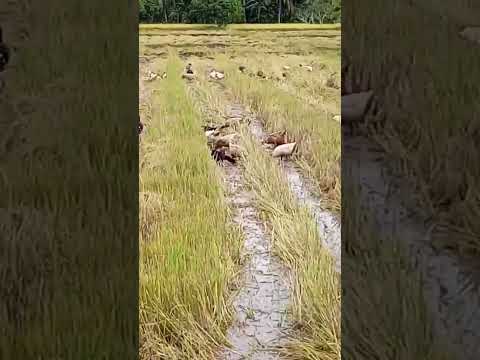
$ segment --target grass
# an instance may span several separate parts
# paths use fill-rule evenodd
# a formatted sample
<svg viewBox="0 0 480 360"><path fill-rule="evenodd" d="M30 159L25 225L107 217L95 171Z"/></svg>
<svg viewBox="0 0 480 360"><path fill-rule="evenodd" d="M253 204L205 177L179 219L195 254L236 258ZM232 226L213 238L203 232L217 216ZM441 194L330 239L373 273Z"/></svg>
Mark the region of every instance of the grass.
<svg viewBox="0 0 480 360"><path fill-rule="evenodd" d="M277 61L280 57L301 58L305 61L323 61L326 57L336 59L336 66L339 66L340 31L333 29L314 29L294 31L266 31L260 29L256 31L238 31L221 28L215 29L204 29L200 27L189 29L185 28L168 30L152 27L148 30L144 29L140 31L140 53L144 56L155 60L168 58L168 48L175 48L182 59L188 58L194 62L210 57L214 58L218 55L227 52L238 59L246 59L252 57L261 59L260 54L266 57L276 57ZM279 32L283 35L278 37Z"/></svg>
<svg viewBox="0 0 480 360"><path fill-rule="evenodd" d="M456 359L446 341L434 330L432 314L425 300L422 276L411 260L408 251L394 234L388 237L381 237L369 221L369 210L360 204L355 187L351 184L344 184L344 199L348 199L348 206L344 206L342 225L342 343L342 355L347 358L353 358L361 360L374 359L424 359L439 360Z"/></svg>
<svg viewBox="0 0 480 360"><path fill-rule="evenodd" d="M195 61L194 65L198 72L199 88L209 88L206 72L210 66L226 71L226 77L223 82L232 92L239 102L249 105L258 113L267 131L276 131L284 129L300 144L299 163L304 169L306 174L316 181L327 206L338 214L340 213L341 192L340 159L341 137L339 124L332 119L334 113L309 106L299 100L270 82L253 78L239 72L236 63L241 61L242 57L235 57L236 62L231 61L229 55L216 55L214 61L199 59ZM223 111L223 104L218 102L215 94L209 94L209 100L217 115ZM330 107L339 107L339 99L333 99L333 94L330 94L329 101L334 105ZM250 58L251 64L258 64L260 60L258 54ZM253 66L250 70L257 70Z"/></svg>
<svg viewBox="0 0 480 360"><path fill-rule="evenodd" d="M230 88L239 101L250 105L258 114L267 130L272 132L285 129L288 133L299 145L299 155L307 174L311 175L317 182L321 193L328 202L329 207L337 212L340 212L341 191L340 166L341 133L339 124L332 119L330 114L309 107L283 90L279 89L267 82L241 74L236 68L225 61L219 63L219 67L226 70L225 84Z"/></svg>
<svg viewBox="0 0 480 360"><path fill-rule="evenodd" d="M319 40L322 50L318 55L313 47L310 55L304 56L288 56L279 58L277 53L273 55L261 53L245 56L235 53L232 62L238 66L242 65L255 74L260 70L269 78L268 83L284 91L305 105L309 105L321 113L328 113L331 117L340 114L340 76L341 72L340 65L340 48L339 43L328 41L328 37L340 37L340 33L332 32L333 33L318 32L318 36L311 40L315 43ZM304 64L311 65L314 72L309 72L302 66ZM296 45L287 42L284 47ZM286 40L278 43L279 47ZM301 39L301 33L297 36ZM262 42L268 42L267 38Z"/></svg>
<svg viewBox="0 0 480 360"><path fill-rule="evenodd" d="M462 2L461 17L447 15L445 5L455 14L457 3L444 4L443 10L427 11L424 4L419 8L395 1L386 6L378 0L376 6L383 6L384 15L379 21L371 22L366 8L356 5L350 11L359 15L355 17L347 17L344 24L356 34L369 34L369 37L351 39L347 34L345 41L349 44L346 54L349 58L356 75L381 95L385 117L370 117L371 135L379 141L390 156L393 172L397 176L408 180L411 191L411 202L436 224L432 239L435 246L454 250L458 254L475 258L480 252L480 225L477 220L480 214L479 188L476 180L480 174L480 164L474 160L479 149L477 99L480 93L480 87L476 79L479 71L473 61L480 55L480 47L461 39L457 34L463 22L471 21L465 13L475 14L473 2ZM405 63L405 54L411 54L410 58L416 60ZM388 25L391 30L387 35L382 29ZM385 44L392 44L391 49L385 50ZM445 44L448 44L449 52L445 54ZM440 14L445 14L445 20L441 19Z"/></svg>
<svg viewBox="0 0 480 360"><path fill-rule="evenodd" d="M161 73L165 70L166 50L169 46L177 48L184 63L191 62L197 74L191 95L205 122L221 122L227 99L219 94L208 80L206 71L211 66L228 71L225 85L233 87L238 79L244 88L253 91L259 105L267 104L270 118L266 121L270 127L288 126L290 131L301 135L303 160L314 159L326 169L330 165L335 173L334 161L323 163L324 147L314 141L321 132L321 141L325 140L337 154L337 167L335 190L328 194L334 198L337 190L337 209L340 201L339 173L340 131L338 124L329 118L333 112L316 106L310 107L302 103L285 89L278 89L278 84L244 79L236 76L237 63L249 59L253 66L263 66L262 57L268 56L272 60L281 58L287 63L326 63L325 73L315 72L323 79L324 73L330 75L338 65L339 58L338 45L338 32L321 30L316 32L287 32L280 38L273 33L258 31L242 35L228 31L205 31L200 34L186 31L171 35L161 31L151 31L163 36L141 38L141 48L151 59L149 66L154 71ZM333 260L321 244L315 222L304 208L297 206L279 170L253 141L246 136L247 159L245 163L247 180L258 198L258 205L269 225L274 241L276 254L293 270L295 277L292 318L298 326L288 345L282 350L286 358L297 359L340 359L340 275L335 273ZM314 86L322 87L312 79L311 88L301 88L302 94L307 94L314 98ZM336 101L329 109L340 106L332 91L325 99L325 103ZM165 80L160 80L146 86L165 88ZM313 173L311 162L299 161ZM328 59L319 47L329 47ZM298 84L290 81L288 85L291 90ZM281 103L279 109L275 108L274 101ZM275 96L269 103L268 96ZM182 322L183 329L190 329ZM278 121L273 118L280 114ZM152 123L150 128L159 126ZM152 158L160 158L152 153ZM219 333L217 342L221 342ZM244 99L248 104L251 99ZM208 347L208 342L202 344ZM326 134L331 132L328 139Z"/></svg>
<svg viewBox="0 0 480 360"><path fill-rule="evenodd" d="M473 73L461 75L460 63L469 62L473 54L463 55L456 60L454 54L462 53L455 31L449 30L433 16L427 16L405 2L395 1L382 7L383 15L372 23L369 9L354 4L349 11L357 16L345 18L344 26L352 31L344 33L345 50L343 63L351 66L353 71L342 76L356 78L357 90L371 88L379 95L385 115L367 116L369 135L381 143L390 156L394 176L410 181L403 200L409 201L408 195L416 196L416 209L427 216L450 216L440 204L458 190L462 180L455 176L449 179L448 169L461 172L470 171L460 159L473 149L468 141L462 137L465 149L460 150L460 130L464 125L462 117L470 99L462 92L463 101L452 91L466 80L471 91ZM384 358L407 359L455 359L447 339L439 335L434 327L434 314L425 298L423 278L403 240L394 235L380 236L375 222L369 221L371 209L362 207L353 184L348 184L348 176L344 176L342 200L342 284L343 288L342 340L346 357L360 359ZM463 247L467 244L452 233L448 246ZM478 211L473 206L466 218L478 217ZM445 44L449 45L449 54L445 56ZM456 161L461 169L455 170L452 166ZM473 65L463 63L462 68L466 69Z"/></svg>
<svg viewBox="0 0 480 360"><path fill-rule="evenodd" d="M14 50L6 70L1 75L6 87L1 90L0 111L2 115L0 143L2 148L0 187L2 194L0 205L2 240L0 244L0 279L2 286L0 293L0 358L45 359L59 358L70 359L134 358L138 353L137 340L138 322L138 264L136 236L138 227L137 211L138 207L137 140L133 124L137 114L136 71L136 20L125 7L112 8L103 2L81 2L72 7L56 0L41 4L21 0L15 3L2 3L1 22L5 42ZM72 18L82 24L81 35L72 25Z"/></svg>
<svg viewBox="0 0 480 360"><path fill-rule="evenodd" d="M477 15L480 10L479 4L476 1L468 0L450 1L429 0L425 1L415 1L414 3L416 7L421 9L424 11L438 16L447 15L447 18L452 20L462 27L465 26L478 26L480 23Z"/></svg>
<svg viewBox="0 0 480 360"><path fill-rule="evenodd" d="M200 30L222 30L245 31L293 31L316 30L341 30L341 24L229 24L224 27L220 27L216 25L208 24L140 24L139 27L141 33L145 32L162 30L161 31L177 31Z"/></svg>
<svg viewBox="0 0 480 360"><path fill-rule="evenodd" d="M335 272L334 262L327 250L322 247L316 223L307 209L298 205L282 172L245 128L241 126L235 129L241 134L241 145L245 150L242 166L247 184L254 194L257 208L259 209L271 232L274 253L291 269L294 275L292 303L291 307L292 315L290 319L295 323L296 330L281 351L287 359L340 359L340 275ZM212 121L220 121L228 99L214 90L213 85L209 85L205 77L199 74L199 80L192 95L203 110L204 116Z"/></svg>
<svg viewBox="0 0 480 360"><path fill-rule="evenodd" d="M217 30L220 28L216 25L212 24L139 24L139 30L141 34L152 31L179 31L200 30Z"/></svg>
<svg viewBox="0 0 480 360"><path fill-rule="evenodd" d="M292 271L294 275L293 291L292 318L297 330L283 350L284 356L289 359L328 360L340 359L340 316L341 312L340 291L340 276L335 270L333 259L322 244L315 221L306 208L300 207L296 202L283 175L278 167L251 136L244 132L242 136L242 144L246 151L244 166L246 180L254 193L257 205L269 225L272 236L273 250Z"/></svg>
<svg viewBox="0 0 480 360"><path fill-rule="evenodd" d="M154 92L151 100L153 109L149 128L142 142L142 161L140 173L141 215L140 308L141 357L145 359L155 358L166 359L213 359L216 346L225 342L224 333L231 316L228 304L229 293L228 288L237 270L241 241L238 230L229 225L229 213L215 165L211 159L205 143L200 120L186 94L185 84L180 80L181 65L178 58L171 56L167 66L167 77L158 92Z"/></svg>

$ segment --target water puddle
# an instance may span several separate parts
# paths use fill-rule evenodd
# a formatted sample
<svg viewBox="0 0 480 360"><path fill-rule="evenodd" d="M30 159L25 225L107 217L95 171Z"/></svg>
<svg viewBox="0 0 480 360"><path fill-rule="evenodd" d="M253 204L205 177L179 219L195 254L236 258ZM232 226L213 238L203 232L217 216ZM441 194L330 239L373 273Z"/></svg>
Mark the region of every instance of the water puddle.
<svg viewBox="0 0 480 360"><path fill-rule="evenodd" d="M226 334L231 345L231 349L224 349L218 358L222 360L279 360L277 349L287 337L290 325L287 321L287 312L291 288L288 270L281 264L280 260L272 254L270 238L254 206L254 197L246 188L241 168L225 164L224 172L228 186L229 199L234 210L234 222L242 228L245 240L244 254L249 260L245 267L243 282L239 291L236 295L233 305L236 311L235 318L231 327ZM230 109L229 117L238 117L242 112L238 109Z"/></svg>

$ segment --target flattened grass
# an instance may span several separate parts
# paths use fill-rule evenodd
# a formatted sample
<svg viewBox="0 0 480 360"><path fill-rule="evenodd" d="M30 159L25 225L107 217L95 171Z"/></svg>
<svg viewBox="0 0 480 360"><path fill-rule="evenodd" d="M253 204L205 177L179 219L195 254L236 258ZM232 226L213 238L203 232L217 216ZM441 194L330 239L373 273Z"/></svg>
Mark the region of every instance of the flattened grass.
<svg viewBox="0 0 480 360"><path fill-rule="evenodd" d="M187 96L184 83L180 78L182 66L178 59L171 54L167 67L167 76L160 89L152 95L152 118L142 140L143 155L140 177L141 244L140 289L141 356L145 359L156 357L163 359L213 359L215 346L225 341L223 334L230 318L227 302L229 293L228 286L235 274L241 245L241 240L238 231L229 225L229 213L215 165L209 156L199 118Z"/></svg>

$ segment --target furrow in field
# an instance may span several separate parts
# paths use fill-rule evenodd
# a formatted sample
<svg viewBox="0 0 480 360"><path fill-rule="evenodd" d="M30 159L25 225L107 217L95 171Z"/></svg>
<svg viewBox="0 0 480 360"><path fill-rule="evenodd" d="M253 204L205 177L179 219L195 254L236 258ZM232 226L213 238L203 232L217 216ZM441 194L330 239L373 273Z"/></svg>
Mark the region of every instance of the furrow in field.
<svg viewBox="0 0 480 360"><path fill-rule="evenodd" d="M311 212L317 223L318 231L322 238L325 246L329 249L332 255L336 260L336 266L338 271L340 271L341 263L341 226L336 215L328 210L315 190L315 183L309 178L305 174L297 164L296 162L288 161L280 161L280 167L290 187L290 191L295 195L298 202L306 206ZM251 132L260 143L267 135L264 129L264 125L260 119L254 114L246 109L243 105L234 102L232 94L223 85L214 87L219 91L218 97L224 97L226 102L231 102L230 108L235 108L239 116L245 118L249 118L249 128ZM331 120L331 125L339 127L339 126ZM307 135L313 138L316 134L309 134ZM310 139L313 141L320 141L320 139ZM288 126L285 130L289 131ZM288 124L288 120L284 121Z"/></svg>
<svg viewBox="0 0 480 360"><path fill-rule="evenodd" d="M273 252L271 235L255 206L255 195L249 188L246 183L243 164L239 163L232 165L225 162L221 168L223 177L228 189L228 199L234 215L233 220L242 230L244 240L243 257L246 262L241 275L241 283L240 287L233 297L233 305L235 312L233 321L227 332L227 338L230 346L221 349L217 359L232 360L236 359L269 360L279 359L279 350L285 342L291 331L291 324L288 320L287 312L291 301L291 275L289 270ZM242 109L229 107L224 112L224 119L243 119ZM204 115L210 111L204 108L210 106L204 102L199 101L199 106L203 108ZM196 95L203 89L194 89Z"/></svg>
<svg viewBox="0 0 480 360"><path fill-rule="evenodd" d="M338 216L340 212L341 189L340 172L340 156L341 140L339 123L333 120L331 114L325 113L312 108L266 81L243 74L227 60L220 60L221 68L226 69L225 85L231 95L232 101L250 106L266 132L287 131L287 142L295 141L298 145L298 155L296 163L302 169L301 173L310 179L315 185L312 190L322 199L324 208L332 211Z"/></svg>
<svg viewBox="0 0 480 360"><path fill-rule="evenodd" d="M280 167L284 174L291 190L299 203L307 207L316 221L319 233L324 242L324 244L330 251L336 262L336 269L340 273L341 263L341 226L334 214L328 211L323 209L321 199L314 194L312 181L303 175L300 168L293 161L280 161ZM255 116L250 124L250 129L258 141L262 141L266 135L261 122Z"/></svg>
<svg viewBox="0 0 480 360"><path fill-rule="evenodd" d="M232 102L226 94L225 87L220 83L210 85L204 76L199 75L200 80L194 87L196 94L207 93L203 100L211 109L203 113L210 121L217 122L223 121L240 124L235 130L240 133L241 143L245 150L240 167L243 178L254 197L252 205L259 210L262 218L266 218L270 240L270 251L277 255L292 273L291 283L292 291L289 307L293 313L289 314L289 322L295 324L297 329L282 333L277 342L282 358L290 358L294 356L307 359L317 359L327 354L332 359L338 358L340 349L339 338L340 311L339 274L335 272L335 266L339 271L339 260L336 265L330 254L323 247L319 236L324 233L322 214L314 211L319 209L318 199L311 195L308 183L295 166L286 163L287 170L277 165L258 143L258 139L251 133L262 129L251 125L258 122L244 106ZM238 351L242 338L234 336L230 341ZM267 359L275 355L262 352L257 352L254 358ZM229 333L234 335L237 331L235 323ZM334 217L329 214L331 221L335 222ZM244 125L249 122L249 130ZM263 301L261 296L257 301Z"/></svg>
<svg viewBox="0 0 480 360"><path fill-rule="evenodd" d="M279 359L278 350L288 335L291 325L288 321L287 312L291 294L290 275L288 270L272 252L272 240L254 205L254 196L246 186L244 176L240 167L227 165L224 172L230 191L232 205L235 212L234 220L243 230L245 242L244 247L244 256L249 260L244 269L242 287L235 297L234 304L236 311L234 322L228 331L227 336L232 347L224 351L218 358L223 359L235 359L270 360ZM237 116L235 109L231 109L230 116Z"/></svg>
<svg viewBox="0 0 480 360"><path fill-rule="evenodd" d="M439 336L450 339L452 349L463 359L477 359L480 354L480 348L477 341L480 327L480 306L478 287L470 280L471 274L462 270L458 259L445 251L438 251L431 244L432 227L425 218L416 213L409 211L404 199L398 196L395 189L406 189L400 180L387 175L386 167L381 160L381 148L366 137L345 135L343 152L344 174L348 175L348 182L359 186L360 201L365 204L374 219L376 234L386 239L392 234L402 241L401 245L407 250L410 262L416 266L423 275L424 292L435 330Z"/></svg>

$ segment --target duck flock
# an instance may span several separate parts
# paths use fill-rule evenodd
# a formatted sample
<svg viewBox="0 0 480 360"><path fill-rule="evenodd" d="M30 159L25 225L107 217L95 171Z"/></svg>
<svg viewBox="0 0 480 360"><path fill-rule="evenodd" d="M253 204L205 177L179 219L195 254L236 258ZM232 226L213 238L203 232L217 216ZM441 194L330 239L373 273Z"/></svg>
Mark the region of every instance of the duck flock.
<svg viewBox="0 0 480 360"><path fill-rule="evenodd" d="M238 133L230 131L238 119L232 118L221 124L206 124L203 127L212 158L221 166L226 161L233 165L237 163L245 153L244 149L237 143L240 138ZM287 130L281 130L268 135L263 139L262 143L272 149L272 157L283 159L289 157L295 153L298 148L297 143L287 135ZM195 74L192 64L188 62L182 75L183 79L191 80L195 78ZM209 72L209 78L216 80L222 80L225 76L225 72L212 69ZM139 135L143 133L145 126L139 116L139 123L138 127ZM150 72L148 79L155 79L159 77L156 73ZM240 65L239 71L245 72L246 68ZM166 78L165 73L160 78Z"/></svg>

